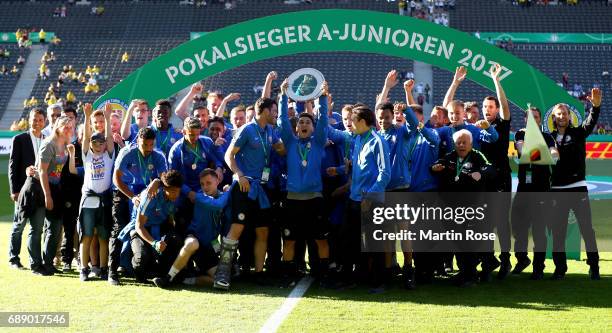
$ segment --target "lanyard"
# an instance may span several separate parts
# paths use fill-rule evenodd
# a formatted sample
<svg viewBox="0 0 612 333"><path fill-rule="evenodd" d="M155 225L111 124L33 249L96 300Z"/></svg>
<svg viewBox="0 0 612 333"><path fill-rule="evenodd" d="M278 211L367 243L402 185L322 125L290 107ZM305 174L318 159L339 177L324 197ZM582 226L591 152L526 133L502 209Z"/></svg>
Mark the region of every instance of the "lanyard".
<svg viewBox="0 0 612 333"><path fill-rule="evenodd" d="M167 145L171 135L171 132L170 127L168 127L166 136L165 140L164 140L160 142L160 147L165 153L167 146ZM157 134L161 134L161 130L157 130Z"/></svg>
<svg viewBox="0 0 612 333"><path fill-rule="evenodd" d="M264 151L265 166L268 166L268 153L266 147L266 145L267 141L264 141L264 140L260 133L259 128L256 128L257 133L261 141L262 145L263 153ZM265 128L264 127L265 137L268 138L267 131L267 124Z"/></svg>
<svg viewBox="0 0 612 333"><path fill-rule="evenodd" d="M184 144L187 150L192 153L195 157L194 163L196 163L199 161L204 161L204 160L200 155L198 141L196 141L195 146L195 150L191 149L191 148L187 142Z"/></svg>
<svg viewBox="0 0 612 333"><path fill-rule="evenodd" d="M362 151L365 144L371 135L372 134L372 130L370 129L364 139L361 141L360 152L361 154L361 150Z"/></svg>
<svg viewBox="0 0 612 333"><path fill-rule="evenodd" d="M469 160L470 155L469 155L461 162L459 161L459 157L457 157L457 161L456 176L457 181L458 179L458 178L461 173L463 167Z"/></svg>
<svg viewBox="0 0 612 333"><path fill-rule="evenodd" d="M310 141L306 143L305 148L304 150L303 150L301 142L298 142L298 151L300 155L302 160L302 164L304 165L307 160L309 152L310 152L310 145L311 145Z"/></svg>
<svg viewBox="0 0 612 333"><path fill-rule="evenodd" d="M421 133L417 132L414 138L414 142L409 152L408 159L409 157L409 170L412 170L412 155L417 145L420 134Z"/></svg>
<svg viewBox="0 0 612 333"><path fill-rule="evenodd" d="M351 134L346 133L345 140L345 144L344 159L348 159L350 152L349 152L351 141L352 143L353 138Z"/></svg>
<svg viewBox="0 0 612 333"><path fill-rule="evenodd" d="M139 160L139 165L141 173L141 178L143 182L143 185L147 186L147 181L149 178L149 172L148 167L149 166L144 163L148 160L148 157L144 159L140 151L138 150L137 152Z"/></svg>

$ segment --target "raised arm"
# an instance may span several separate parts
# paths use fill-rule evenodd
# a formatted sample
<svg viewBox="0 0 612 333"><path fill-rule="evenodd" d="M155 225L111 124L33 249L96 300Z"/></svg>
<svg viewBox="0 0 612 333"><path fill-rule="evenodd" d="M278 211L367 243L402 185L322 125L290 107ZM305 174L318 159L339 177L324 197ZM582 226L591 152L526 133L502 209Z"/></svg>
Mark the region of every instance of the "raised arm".
<svg viewBox="0 0 612 333"><path fill-rule="evenodd" d="M121 136L123 140L128 140L130 136L130 130L131 120L133 113L134 109L137 107L136 100L132 100L128 108L127 112L126 112L122 121L121 128Z"/></svg>
<svg viewBox="0 0 612 333"><path fill-rule="evenodd" d="M218 117L223 117L228 103L232 101L237 100L241 97L239 93L230 93L222 100L217 110L215 115Z"/></svg>
<svg viewBox="0 0 612 333"><path fill-rule="evenodd" d="M413 101L412 94L412 89L414 85L414 80L408 80L403 83L406 99L408 103L404 111L404 115L406 119L406 126L412 131L417 131L419 124L418 120L410 107L411 103L410 102L411 98Z"/></svg>
<svg viewBox="0 0 612 333"><path fill-rule="evenodd" d="M114 145L113 134L111 128L111 123L112 107L110 103L107 103L105 107L104 113L105 119L105 131L106 145L108 154L112 157L112 155L114 151Z"/></svg>
<svg viewBox="0 0 612 333"><path fill-rule="evenodd" d="M503 120L511 120L511 115L509 105L507 98L500 81L501 66L499 64L495 64L495 65L491 67L490 72L491 76L493 79L496 91L497 97L499 101L500 105L500 115Z"/></svg>
<svg viewBox="0 0 612 333"><path fill-rule="evenodd" d="M407 102L407 105L412 105L417 104L415 100L414 99L412 91L414 87L414 81L415 80L411 79L404 82L405 97Z"/></svg>
<svg viewBox="0 0 612 333"><path fill-rule="evenodd" d="M273 81L277 79L278 75L275 71L272 71L267 74L266 80L264 84L264 88L263 88L261 97L264 98L270 98L271 94L272 85Z"/></svg>
<svg viewBox="0 0 612 333"><path fill-rule="evenodd" d="M187 95L180 101L175 110L175 114L182 120L183 120L189 116L190 112L188 111L192 104L195 97L201 94L204 88L202 84L198 82L192 85Z"/></svg>
<svg viewBox="0 0 612 333"><path fill-rule="evenodd" d="M82 151L83 155L87 155L90 149L90 141L92 132L91 125L91 117L93 109L91 103L86 103L83 108L84 113L85 117L84 126L84 132L82 142ZM106 119L106 114L105 117L105 122L110 129L110 119ZM106 106L110 106L110 103L107 103ZM106 131L110 131L108 128ZM112 135L111 138L112 140Z"/></svg>
<svg viewBox="0 0 612 333"><path fill-rule="evenodd" d="M288 114L288 96L287 98L288 80L286 79L281 83L280 112L279 118L278 120L278 124L281 130L281 137L284 142L289 142L295 139L291 126L291 123Z"/></svg>
<svg viewBox="0 0 612 333"><path fill-rule="evenodd" d="M69 144L66 148L69 154L69 172L72 174L77 175L78 173L76 166L75 146L73 144Z"/></svg>
<svg viewBox="0 0 612 333"><path fill-rule="evenodd" d="M591 111L583 123L582 126L585 132L585 137L588 137L592 132L597 123L599 116L602 97L602 91L598 88L593 88L591 91L591 95L586 97L592 105Z"/></svg>
<svg viewBox="0 0 612 333"><path fill-rule="evenodd" d="M397 71L395 70L391 70L387 75L384 83L383 88L376 101L376 105L378 105L387 101L389 92L393 87L397 85Z"/></svg>
<svg viewBox="0 0 612 333"><path fill-rule="evenodd" d="M467 73L467 70L462 66L458 67L457 67L454 75L453 80L446 93L444 98L443 105L445 107L452 101L454 100L454 96L458 87L466 77Z"/></svg>
<svg viewBox="0 0 612 333"><path fill-rule="evenodd" d="M328 106L328 102L329 88L327 82L328 81L324 81L322 87L322 94L319 98L319 109L317 122L314 133L314 138L319 144L324 145L327 143L327 130L329 123Z"/></svg>

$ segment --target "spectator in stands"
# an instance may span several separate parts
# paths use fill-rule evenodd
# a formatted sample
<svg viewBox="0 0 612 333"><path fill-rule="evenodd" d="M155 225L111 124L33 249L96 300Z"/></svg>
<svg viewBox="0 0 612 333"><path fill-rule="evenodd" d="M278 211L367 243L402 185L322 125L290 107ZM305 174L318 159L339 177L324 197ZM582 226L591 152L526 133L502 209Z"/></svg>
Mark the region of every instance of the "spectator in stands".
<svg viewBox="0 0 612 333"><path fill-rule="evenodd" d="M87 82L87 84L84 89L84 91L86 94L90 93L94 93L94 94L98 93L99 89L99 87L97 83L97 81L93 75Z"/></svg>
<svg viewBox="0 0 612 333"><path fill-rule="evenodd" d="M10 72L13 75L17 75L19 71L19 70L16 65L13 65L13 66Z"/></svg>
<svg viewBox="0 0 612 333"><path fill-rule="evenodd" d="M17 60L17 65L24 65L26 60L22 55L19 55L18 59Z"/></svg>
<svg viewBox="0 0 612 333"><path fill-rule="evenodd" d="M59 45L61 43L61 39L56 35L54 35L51 39L51 44L55 45Z"/></svg>
<svg viewBox="0 0 612 333"><path fill-rule="evenodd" d="M564 72L562 75L562 81L564 89L569 90L569 77L568 73Z"/></svg>
<svg viewBox="0 0 612 333"><path fill-rule="evenodd" d="M46 42L46 31L45 33L44 29L41 29L38 34L39 40L39 41L41 44L45 44Z"/></svg>
<svg viewBox="0 0 612 333"><path fill-rule="evenodd" d="M605 128L603 124L599 123L597 126L597 130L596 134L601 135L605 135L606 133L606 132Z"/></svg>
<svg viewBox="0 0 612 333"><path fill-rule="evenodd" d="M76 101L76 97L72 91L68 91L66 95L66 102L69 103L75 103Z"/></svg>
<svg viewBox="0 0 612 333"><path fill-rule="evenodd" d="M50 71L46 64L42 62L39 68L39 75L42 80L46 80L49 76L50 75Z"/></svg>
<svg viewBox="0 0 612 333"><path fill-rule="evenodd" d="M34 95L30 97L32 98L24 100L24 109L28 109L39 106L39 102Z"/></svg>
<svg viewBox="0 0 612 333"><path fill-rule="evenodd" d="M406 0L400 0L398 3L398 5L399 15L403 16L407 15L411 15L408 13L408 5Z"/></svg>
<svg viewBox="0 0 612 333"><path fill-rule="evenodd" d="M129 52L124 52L124 53L121 58L121 63L126 63L128 62L130 57L128 53Z"/></svg>
<svg viewBox="0 0 612 333"><path fill-rule="evenodd" d="M67 7L63 4L60 8L60 17L64 18L65 17L67 16Z"/></svg>
<svg viewBox="0 0 612 333"><path fill-rule="evenodd" d="M59 7L55 7L53 14L53 17L59 17L60 15L60 9Z"/></svg>

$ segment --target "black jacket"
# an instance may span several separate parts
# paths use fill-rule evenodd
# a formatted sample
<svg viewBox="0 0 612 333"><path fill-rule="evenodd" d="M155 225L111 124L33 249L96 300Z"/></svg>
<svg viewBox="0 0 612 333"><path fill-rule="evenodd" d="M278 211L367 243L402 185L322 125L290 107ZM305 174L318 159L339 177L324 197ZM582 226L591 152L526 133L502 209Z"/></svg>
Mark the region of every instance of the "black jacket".
<svg viewBox="0 0 612 333"><path fill-rule="evenodd" d="M560 156L559 160L553 168L552 177L552 186L563 186L585 180L586 162L586 148L585 146L587 137L591 134L598 121L600 112L600 108L593 107L585 120L580 126L576 127L569 126L563 135L558 138L559 134L557 130L553 131L551 134L556 141Z"/></svg>
<svg viewBox="0 0 612 333"><path fill-rule="evenodd" d="M12 140L12 148L10 154L8 171L10 192L10 194L20 192L23 185L26 179L26 175L25 171L27 167L35 165L35 154L33 145L30 136L30 131L16 135Z"/></svg>
<svg viewBox="0 0 612 333"><path fill-rule="evenodd" d="M477 150L473 149L466 157L458 173L457 171L458 167L457 161L458 161L457 154L455 150L445 155L446 156L433 164L441 164L445 167L441 172L437 173L440 177L440 190L450 192L482 192L486 191L488 181L490 181L495 172L492 166L483 154ZM474 180L470 174L478 172L482 175L479 181Z"/></svg>

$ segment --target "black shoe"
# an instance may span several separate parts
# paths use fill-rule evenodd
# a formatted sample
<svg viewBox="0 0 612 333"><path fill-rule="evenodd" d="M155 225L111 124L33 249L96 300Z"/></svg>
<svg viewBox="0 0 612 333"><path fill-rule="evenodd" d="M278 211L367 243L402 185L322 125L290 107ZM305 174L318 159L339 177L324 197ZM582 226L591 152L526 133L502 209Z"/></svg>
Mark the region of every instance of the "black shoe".
<svg viewBox="0 0 612 333"><path fill-rule="evenodd" d="M163 276L165 277L157 277L153 279L153 282L157 287L162 288L166 288L170 285L171 281L171 277L168 275Z"/></svg>
<svg viewBox="0 0 612 333"><path fill-rule="evenodd" d="M601 278L600 279L599 267L597 266L591 266L590 270L589 271L589 275L591 280L600 280Z"/></svg>
<svg viewBox="0 0 612 333"><path fill-rule="evenodd" d="M108 267L102 267L100 270L100 279L103 280L108 280L109 274Z"/></svg>
<svg viewBox="0 0 612 333"><path fill-rule="evenodd" d="M493 258L487 262L483 262L481 267L482 269L480 273L479 274L479 280L482 282L487 282L491 281L491 273L501 265L501 264L497 259Z"/></svg>
<svg viewBox="0 0 612 333"><path fill-rule="evenodd" d="M403 284L405 289L410 290L411 290L415 289L416 285L415 272L413 267L409 267L404 269L403 268L402 276Z"/></svg>
<svg viewBox="0 0 612 333"><path fill-rule="evenodd" d="M514 275L517 275L523 272L523 270L527 268L531 263L531 260L527 257L524 258L519 260L516 265L512 271L513 276Z"/></svg>
<svg viewBox="0 0 612 333"><path fill-rule="evenodd" d="M550 279L553 280L563 280L565 277L565 272L557 271L555 269L555 271L551 277Z"/></svg>
<svg viewBox="0 0 612 333"><path fill-rule="evenodd" d="M512 267L509 260L506 260L501 263L497 276L497 279L500 280L504 280L510 273Z"/></svg>
<svg viewBox="0 0 612 333"><path fill-rule="evenodd" d="M59 270L52 265L48 266L45 266L45 269L49 272L53 274L59 274L63 272Z"/></svg>
<svg viewBox="0 0 612 333"><path fill-rule="evenodd" d="M255 272L253 275L253 279L254 283L260 286L270 286L272 285L270 280L266 273L262 271L260 272Z"/></svg>
<svg viewBox="0 0 612 333"><path fill-rule="evenodd" d="M544 276L543 271L533 271L529 279L532 280L543 280Z"/></svg>
<svg viewBox="0 0 612 333"><path fill-rule="evenodd" d="M20 262L19 260L15 260L10 262L10 267L14 269L24 269L24 267Z"/></svg>
<svg viewBox="0 0 612 333"><path fill-rule="evenodd" d="M48 271L41 266L41 267L32 268L32 273L36 275L43 276L52 276L53 274L53 273Z"/></svg>

